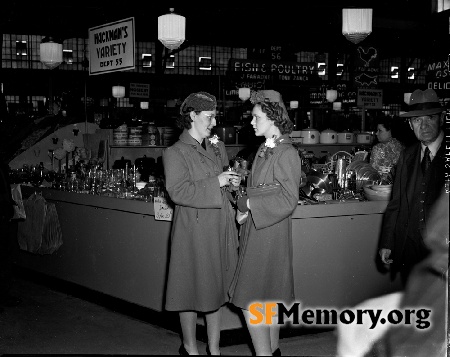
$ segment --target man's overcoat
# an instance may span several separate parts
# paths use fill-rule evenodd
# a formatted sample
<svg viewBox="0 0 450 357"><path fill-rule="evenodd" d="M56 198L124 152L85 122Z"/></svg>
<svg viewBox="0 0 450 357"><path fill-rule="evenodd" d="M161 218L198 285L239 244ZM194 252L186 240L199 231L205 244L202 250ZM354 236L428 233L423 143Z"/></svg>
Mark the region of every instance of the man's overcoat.
<svg viewBox="0 0 450 357"><path fill-rule="evenodd" d="M392 250L390 259L393 259L393 268L395 272L400 269L402 263L409 264L408 257L403 254L408 235L422 242L426 232L427 226L426 222L421 222L417 219L410 219L414 217L413 207L424 210L424 217L427 218L432 207L442 191L444 184L445 174L444 170L445 158L444 152L445 146L445 141L443 141L427 172L427 192L425 192L424 201L421 206L413 205L414 200L417 193L415 184L423 179L420 166L421 156L421 146L420 142L412 145L405 149L400 156L397 166L395 178L392 193L392 198L389 202L384 215L381 238L379 248L386 248Z"/></svg>

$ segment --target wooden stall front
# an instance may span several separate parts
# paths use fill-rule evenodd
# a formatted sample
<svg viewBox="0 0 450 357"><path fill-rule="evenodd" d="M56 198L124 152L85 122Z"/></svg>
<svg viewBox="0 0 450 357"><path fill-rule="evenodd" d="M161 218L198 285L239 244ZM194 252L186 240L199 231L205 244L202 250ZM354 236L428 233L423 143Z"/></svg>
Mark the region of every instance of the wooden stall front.
<svg viewBox="0 0 450 357"><path fill-rule="evenodd" d="M48 201L56 204L63 235L63 245L54 254L40 255L21 250L17 260L17 266L68 282L163 313L166 277L170 248L170 234L171 222L155 220L153 205L144 201L129 200L44 189L38 189ZM293 214L293 247L295 290L296 298L303 306L340 308L353 305L365 299L388 293L400 289L399 280L391 281L389 274L380 273L376 264L376 253L382 218L387 202L383 201L360 202L311 205L299 205ZM226 307L222 325L223 330L242 328L241 319L231 310ZM25 198L37 190L22 185L22 191Z"/></svg>

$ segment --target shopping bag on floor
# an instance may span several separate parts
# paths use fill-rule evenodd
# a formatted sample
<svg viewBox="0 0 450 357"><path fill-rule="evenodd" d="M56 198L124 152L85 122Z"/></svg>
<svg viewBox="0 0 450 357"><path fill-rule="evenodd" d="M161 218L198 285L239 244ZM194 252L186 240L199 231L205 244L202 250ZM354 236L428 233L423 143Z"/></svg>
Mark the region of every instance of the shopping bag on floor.
<svg viewBox="0 0 450 357"><path fill-rule="evenodd" d="M26 218L26 214L23 202L22 197L21 189L19 184L11 184L11 191L12 197L16 205L14 205L14 216L11 218L14 220L25 220Z"/></svg>
<svg viewBox="0 0 450 357"><path fill-rule="evenodd" d="M37 253L42 254L51 254L57 250L62 244L62 233L55 204L50 202L45 202L45 214L43 228L41 245L37 252Z"/></svg>
<svg viewBox="0 0 450 357"><path fill-rule="evenodd" d="M41 194L34 193L27 199L23 201L27 219L24 221L18 223L18 242L21 249L35 254L39 249L41 245L45 214L45 200Z"/></svg>
<svg viewBox="0 0 450 357"><path fill-rule="evenodd" d="M18 223L18 240L20 248L29 252L39 254L51 254L57 250L62 244L62 233L57 213L55 204L47 201L40 193L33 193L28 199L24 201L24 205L27 217L25 221Z"/></svg>

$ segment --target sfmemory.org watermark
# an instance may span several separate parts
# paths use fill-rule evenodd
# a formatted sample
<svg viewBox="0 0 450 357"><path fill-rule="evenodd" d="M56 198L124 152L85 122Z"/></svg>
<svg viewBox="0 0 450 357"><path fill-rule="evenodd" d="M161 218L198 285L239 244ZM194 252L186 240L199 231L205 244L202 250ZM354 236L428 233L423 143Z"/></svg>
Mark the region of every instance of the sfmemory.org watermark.
<svg viewBox="0 0 450 357"><path fill-rule="evenodd" d="M307 325L320 325L322 326L342 324L365 324L370 321L370 329L375 328L379 323L383 325L387 323L394 325L402 324L409 325L414 325L418 329L428 329L431 325L429 319L431 315L431 309L422 308L406 309L393 309L387 312L380 309L346 309L338 310L330 308L308 308L304 310L300 310L300 303L296 302L287 308L284 303L278 302L255 302L250 304L248 310L250 314L249 322L253 325L266 324L266 325L277 324L282 325L289 321L292 324L298 325L302 324Z"/></svg>

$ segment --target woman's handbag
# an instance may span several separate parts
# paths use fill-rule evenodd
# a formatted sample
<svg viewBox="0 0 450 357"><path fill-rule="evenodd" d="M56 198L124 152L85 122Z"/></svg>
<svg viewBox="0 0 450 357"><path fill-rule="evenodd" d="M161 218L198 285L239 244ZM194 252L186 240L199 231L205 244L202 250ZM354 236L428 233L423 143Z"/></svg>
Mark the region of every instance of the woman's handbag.
<svg viewBox="0 0 450 357"><path fill-rule="evenodd" d="M267 196L273 195L281 193L281 186L279 183L275 182L274 183L264 184L259 184L258 186L254 187L248 187L246 188L246 192L248 197Z"/></svg>

